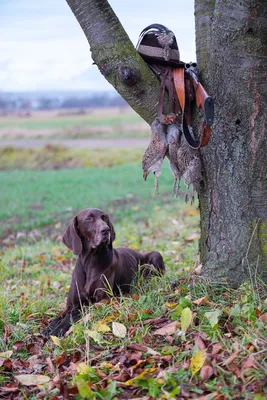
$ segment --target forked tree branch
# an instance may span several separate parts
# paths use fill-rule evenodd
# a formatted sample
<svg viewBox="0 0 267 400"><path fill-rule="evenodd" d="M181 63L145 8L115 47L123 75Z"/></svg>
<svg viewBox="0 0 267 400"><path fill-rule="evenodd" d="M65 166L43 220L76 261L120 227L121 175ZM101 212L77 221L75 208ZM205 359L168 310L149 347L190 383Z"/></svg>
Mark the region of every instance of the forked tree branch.
<svg viewBox="0 0 267 400"><path fill-rule="evenodd" d="M93 59L100 71L128 103L144 120L150 124L156 116L159 97L159 81L152 72L135 49L127 34L107 0L66 0L80 25L89 43Z"/></svg>

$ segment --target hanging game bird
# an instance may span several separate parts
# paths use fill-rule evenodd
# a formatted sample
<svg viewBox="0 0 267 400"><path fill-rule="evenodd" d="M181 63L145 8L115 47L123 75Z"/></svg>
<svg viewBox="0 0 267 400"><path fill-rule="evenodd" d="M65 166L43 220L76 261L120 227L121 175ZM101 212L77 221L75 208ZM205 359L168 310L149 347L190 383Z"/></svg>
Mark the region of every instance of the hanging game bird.
<svg viewBox="0 0 267 400"><path fill-rule="evenodd" d="M188 186L192 185L193 189L190 194L192 202L194 201L194 190L197 191L200 189L200 183L202 179L202 166L201 161L198 155L195 155L190 161L182 177L184 181ZM188 195L186 198L187 199Z"/></svg>
<svg viewBox="0 0 267 400"><path fill-rule="evenodd" d="M166 153L167 149L167 143L166 134L163 126L160 122L158 117L153 122L151 126L151 131L152 137L150 143L145 152L142 159L143 177L145 181L149 173L153 172L155 176L155 187L158 194L158 178L161 172L162 163Z"/></svg>
<svg viewBox="0 0 267 400"><path fill-rule="evenodd" d="M193 203L194 197L194 190L198 191L200 187L200 182L202 178L202 165L197 151L193 149L188 146L182 132L179 128L179 124L172 124L167 126L167 139L168 149L166 155L168 157L170 164L170 168L174 176L173 195L178 196L179 194L179 182L182 177L188 188L186 193L185 200L188 201L189 196ZM192 190L190 190L190 185L192 185Z"/></svg>
<svg viewBox="0 0 267 400"><path fill-rule="evenodd" d="M176 124L172 124L167 126L167 138L168 150L166 154L166 155L169 160L170 164L170 168L174 176L173 193L173 195L177 196L178 194L179 183L182 175L181 169L179 163L179 161L177 157L178 150L180 146L181 136L182 132L180 130L178 125Z"/></svg>
<svg viewBox="0 0 267 400"><path fill-rule="evenodd" d="M185 199L187 203L189 197L191 197L191 201L194 202L194 190L198 191L200 186L200 182L202 179L202 166L198 151L195 150L189 147L183 134L181 141L181 144L178 150L177 155L177 160L179 164L182 177L184 181L188 187ZM193 190L189 191L190 184Z"/></svg>

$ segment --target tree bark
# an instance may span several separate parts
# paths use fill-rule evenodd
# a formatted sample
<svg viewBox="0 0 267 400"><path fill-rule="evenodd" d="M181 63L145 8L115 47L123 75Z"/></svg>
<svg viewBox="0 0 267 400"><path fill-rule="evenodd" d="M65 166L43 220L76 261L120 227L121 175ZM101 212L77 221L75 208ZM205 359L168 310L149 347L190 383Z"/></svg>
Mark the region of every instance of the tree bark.
<svg viewBox="0 0 267 400"><path fill-rule="evenodd" d="M216 117L212 132L212 137L209 145L201 151L204 170L204 181L199 193L201 237L200 242L200 253L204 276L217 280L225 279L236 286L248 278L254 279L256 271L267 281L267 141L265 137L266 126L267 80L267 0L195 0L197 58L202 80L210 95L214 96ZM135 50L126 33L106 0L66 0L81 26L91 46L92 57L102 73L137 113L150 124L156 115L159 93L159 82ZM195 131L199 130L199 120L196 116L194 124Z"/></svg>
<svg viewBox="0 0 267 400"><path fill-rule="evenodd" d="M157 114L157 109L160 85L158 80L148 66L137 52L120 22L110 6L107 0L66 0L80 25L89 43L92 56L100 71L135 111L149 124L153 121Z"/></svg>
<svg viewBox="0 0 267 400"><path fill-rule="evenodd" d="M266 281L267 275L267 148L266 131L267 89L267 0L240 1L232 0L195 0L197 62L202 73L202 79L210 94L215 100L215 119L212 138L209 145L201 151L205 173L204 185L199 194L201 229L200 252L204 275L217 279L225 278L237 285L248 277L254 278L257 269Z"/></svg>

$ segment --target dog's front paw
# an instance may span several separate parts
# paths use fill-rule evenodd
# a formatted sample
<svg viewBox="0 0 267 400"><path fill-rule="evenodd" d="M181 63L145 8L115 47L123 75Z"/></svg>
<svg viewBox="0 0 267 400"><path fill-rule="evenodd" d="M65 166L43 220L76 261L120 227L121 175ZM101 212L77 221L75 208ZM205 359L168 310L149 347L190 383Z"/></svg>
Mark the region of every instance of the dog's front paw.
<svg viewBox="0 0 267 400"><path fill-rule="evenodd" d="M52 320L48 327L43 331L42 332L43 335L48 336L53 336L62 337L67 331L70 328L71 324L70 316L68 315L67 315L64 317L60 316L55 318L56 319Z"/></svg>
<svg viewBox="0 0 267 400"><path fill-rule="evenodd" d="M72 324L73 323L77 321L80 317L80 311L77 309L75 309L70 312L66 312L62 315L57 317L53 320L50 323L47 329L42 332L43 335L48 336L53 336L62 337L68 331Z"/></svg>

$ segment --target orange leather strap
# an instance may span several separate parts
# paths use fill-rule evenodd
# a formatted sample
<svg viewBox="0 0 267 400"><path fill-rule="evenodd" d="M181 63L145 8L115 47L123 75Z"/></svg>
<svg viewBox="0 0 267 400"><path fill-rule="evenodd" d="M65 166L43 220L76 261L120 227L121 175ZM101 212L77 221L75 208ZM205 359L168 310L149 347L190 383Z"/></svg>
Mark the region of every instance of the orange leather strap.
<svg viewBox="0 0 267 400"><path fill-rule="evenodd" d="M174 84L176 93L179 100L183 115L183 132L188 143L190 147L194 149L198 149L205 146L209 143L210 135L210 127L205 120L202 123L201 136L199 141L194 138L189 129L187 124L191 125L191 91L193 90L191 80L187 79L185 86L185 81L184 68L175 68L173 71ZM204 112L204 98L208 96L207 92L205 90L202 85L198 82L195 88L196 101L197 107L201 108Z"/></svg>
<svg viewBox="0 0 267 400"><path fill-rule="evenodd" d="M183 112L184 112L185 106L185 93L184 68L175 68L173 71L173 75L175 88L177 95L182 111Z"/></svg>
<svg viewBox="0 0 267 400"><path fill-rule="evenodd" d="M208 97L208 95L206 91L202 85L198 82L196 85L196 91L195 89L196 95L196 103L197 107L203 110L204 112L204 104L203 99L207 97Z"/></svg>
<svg viewBox="0 0 267 400"><path fill-rule="evenodd" d="M211 133L210 126L205 122L207 121L203 121L202 124L201 142L201 143L200 147L204 147L208 145L210 138Z"/></svg>

